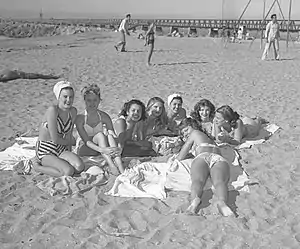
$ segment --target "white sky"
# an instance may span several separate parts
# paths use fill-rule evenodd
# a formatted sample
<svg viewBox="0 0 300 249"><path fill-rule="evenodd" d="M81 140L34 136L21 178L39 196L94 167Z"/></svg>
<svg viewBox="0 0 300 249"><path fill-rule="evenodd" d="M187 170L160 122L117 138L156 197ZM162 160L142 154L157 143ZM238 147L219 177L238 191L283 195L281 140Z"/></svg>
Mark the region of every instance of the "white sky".
<svg viewBox="0 0 300 249"><path fill-rule="evenodd" d="M234 19L239 17L249 0L161 0L0 0L0 16L7 17L38 17L41 7L45 17L68 18L72 17L77 18L96 18L119 17L123 17L125 13L131 13L133 18L196 18L200 19L209 18L221 19L222 15L222 1L223 1L223 18ZM252 0L243 18L255 18L260 19L262 16L264 0ZM300 0L293 0L293 6L291 19L296 19L300 20ZM289 0L277 0L280 2L285 18L288 18ZM266 12L274 1L272 0L266 0ZM277 13L281 20L277 3L271 13Z"/></svg>

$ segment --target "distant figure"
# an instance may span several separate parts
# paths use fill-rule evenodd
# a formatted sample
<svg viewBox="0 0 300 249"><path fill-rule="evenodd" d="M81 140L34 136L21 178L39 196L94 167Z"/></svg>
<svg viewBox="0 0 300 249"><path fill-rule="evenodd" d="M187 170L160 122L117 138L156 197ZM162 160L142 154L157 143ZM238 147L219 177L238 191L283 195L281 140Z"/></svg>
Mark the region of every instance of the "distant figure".
<svg viewBox="0 0 300 249"><path fill-rule="evenodd" d="M145 36L146 37L145 42L145 46L149 45L149 51L147 57L147 65L150 66L151 66L151 63L150 63L152 55L154 48L154 39L155 41L154 30L155 24L153 23L151 23L147 32Z"/></svg>
<svg viewBox="0 0 300 249"><path fill-rule="evenodd" d="M279 44L280 36L279 25L277 21L277 16L276 14L272 14L271 17L272 21L267 24L266 29L265 35L266 43L264 51L261 59L264 60L266 59L269 51L271 47L272 44L274 48L274 53L276 61L277 60L279 60Z"/></svg>
<svg viewBox="0 0 300 249"><path fill-rule="evenodd" d="M119 31L121 35L121 39L119 43L113 47L118 51L120 46L121 46L121 52L126 52L125 48L126 42L126 35L129 35L130 37L130 34L128 30L128 22L129 22L131 18L131 14L127 14L125 18L122 21L119 27L118 31Z"/></svg>
<svg viewBox="0 0 300 249"><path fill-rule="evenodd" d="M240 27L237 33L237 38L239 43L241 43L241 42L243 38L243 32L241 28Z"/></svg>

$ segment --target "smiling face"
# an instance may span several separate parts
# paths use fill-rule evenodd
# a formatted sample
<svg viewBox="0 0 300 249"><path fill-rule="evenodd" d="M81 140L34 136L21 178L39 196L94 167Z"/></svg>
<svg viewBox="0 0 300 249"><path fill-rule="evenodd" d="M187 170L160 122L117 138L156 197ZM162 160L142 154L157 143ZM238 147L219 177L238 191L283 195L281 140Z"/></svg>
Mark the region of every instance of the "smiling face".
<svg viewBox="0 0 300 249"><path fill-rule="evenodd" d="M84 99L85 100L86 110L96 110L98 107L100 103L100 99L99 95L92 93L90 93L86 95Z"/></svg>
<svg viewBox="0 0 300 249"><path fill-rule="evenodd" d="M156 118L160 117L163 112L164 105L162 104L164 103L159 102L155 102L151 107L149 111L149 115L154 117Z"/></svg>
<svg viewBox="0 0 300 249"><path fill-rule="evenodd" d="M214 119L216 123L218 126L222 126L226 124L227 122L228 124L227 120L225 120L222 114L218 112L216 112L215 115Z"/></svg>
<svg viewBox="0 0 300 249"><path fill-rule="evenodd" d="M208 122L210 118L211 109L207 106L201 106L199 112L200 117L202 122Z"/></svg>
<svg viewBox="0 0 300 249"><path fill-rule="evenodd" d="M141 106L136 104L132 104L129 109L127 113L127 118L132 121L137 122L141 119L142 115L142 108Z"/></svg>
<svg viewBox="0 0 300 249"><path fill-rule="evenodd" d="M169 108L174 114L178 114L180 110L182 107L182 101L178 99L173 99L171 103L170 104Z"/></svg>
<svg viewBox="0 0 300 249"><path fill-rule="evenodd" d="M62 89L59 96L58 103L59 107L63 109L68 109L72 107L74 99L74 93L73 89L69 88L66 88Z"/></svg>
<svg viewBox="0 0 300 249"><path fill-rule="evenodd" d="M187 139L193 130L194 129L190 126L186 126L186 127L181 128L181 133L185 139Z"/></svg>

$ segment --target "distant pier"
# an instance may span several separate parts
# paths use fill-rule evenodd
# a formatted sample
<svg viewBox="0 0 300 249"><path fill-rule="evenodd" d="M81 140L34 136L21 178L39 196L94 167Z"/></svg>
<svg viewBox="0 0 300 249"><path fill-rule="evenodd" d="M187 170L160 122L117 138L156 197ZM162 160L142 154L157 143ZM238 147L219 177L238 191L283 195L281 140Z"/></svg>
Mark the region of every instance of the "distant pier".
<svg viewBox="0 0 300 249"><path fill-rule="evenodd" d="M233 19L229 20L221 19L132 19L130 22L130 27L133 28L147 26L152 22L155 22L157 27L168 27L181 28L204 29L220 29L224 27L230 29L237 29L241 26L243 26L248 30L258 30L265 29L267 24L271 20L264 20L266 21L258 20L241 20ZM47 24L57 24L87 26L100 27L104 27L114 29L118 27L122 20L120 19L47 19L43 19L36 22ZM289 27L290 32L300 32L300 20L291 20ZM280 31L284 32L287 31L288 25L288 20L278 20L280 27ZM23 20L23 22L29 22L27 19L27 21Z"/></svg>

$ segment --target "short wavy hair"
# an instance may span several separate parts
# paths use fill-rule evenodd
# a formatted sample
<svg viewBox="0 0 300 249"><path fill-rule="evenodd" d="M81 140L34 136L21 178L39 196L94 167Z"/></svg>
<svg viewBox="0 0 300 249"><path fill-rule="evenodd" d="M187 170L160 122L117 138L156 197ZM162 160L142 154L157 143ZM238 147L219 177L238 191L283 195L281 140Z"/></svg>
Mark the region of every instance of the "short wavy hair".
<svg viewBox="0 0 300 249"><path fill-rule="evenodd" d="M97 95L100 99L101 101L101 97L100 88L97 84L88 84L88 85L82 88L81 93L84 99L87 95L92 93L93 94Z"/></svg>

